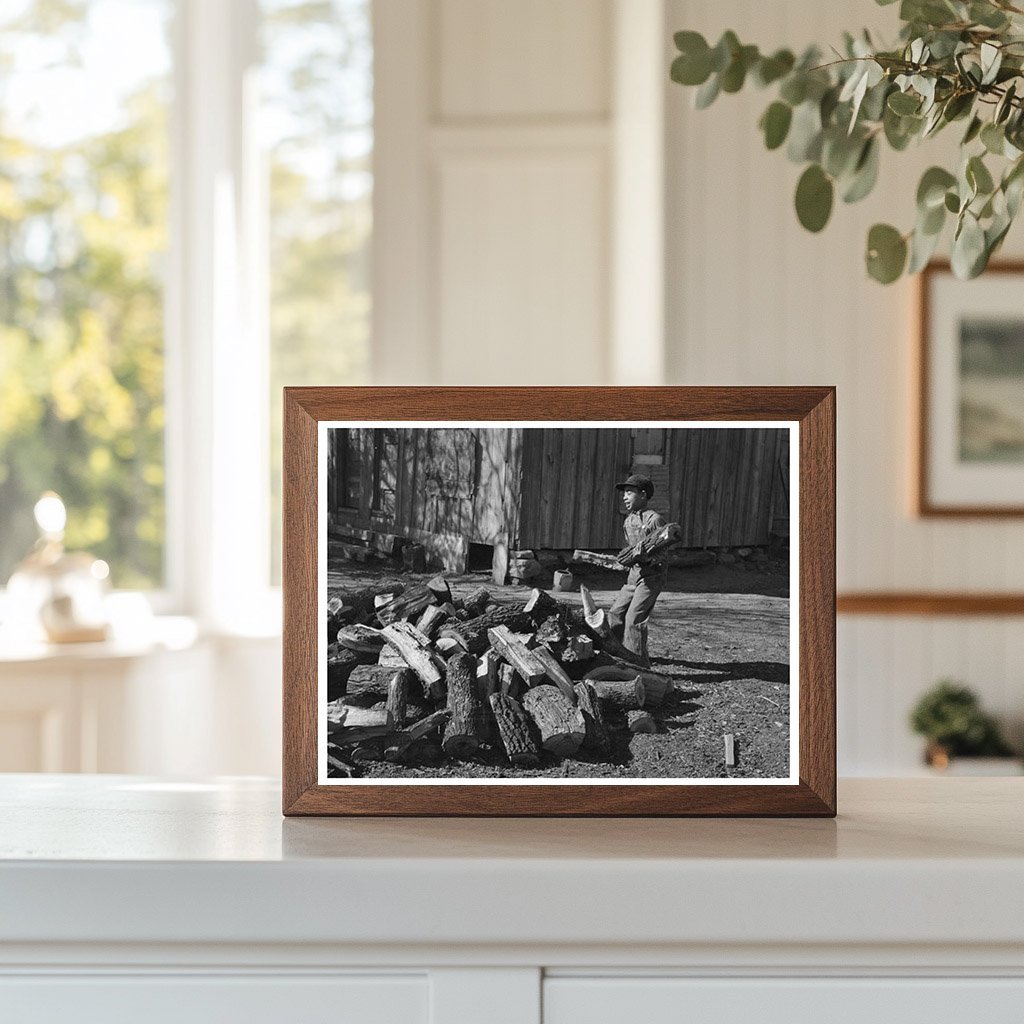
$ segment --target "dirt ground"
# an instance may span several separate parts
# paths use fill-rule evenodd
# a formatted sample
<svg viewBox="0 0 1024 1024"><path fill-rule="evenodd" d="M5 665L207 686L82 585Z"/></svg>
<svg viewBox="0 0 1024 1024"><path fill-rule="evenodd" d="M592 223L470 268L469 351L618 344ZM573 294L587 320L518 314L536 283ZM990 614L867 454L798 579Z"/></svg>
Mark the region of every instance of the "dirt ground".
<svg viewBox="0 0 1024 1024"><path fill-rule="evenodd" d="M657 733L634 735L624 728L613 728L614 748L610 761L589 761L585 755L564 759L546 753L539 769L528 771L509 767L501 751L485 751L477 761L449 763L438 767L411 767L382 763L364 764L365 777L396 778L710 778L777 778L789 775L790 701L788 565L777 561L759 565L748 563L670 570L668 586L658 599L648 631L652 670L672 677L676 689L660 708L650 710L660 729ZM484 573L448 577L455 598L486 584L498 603L523 603L531 588L524 586L495 587ZM346 584L390 578L410 579L408 574L332 559L328 583L344 579ZM590 587L599 606L608 608L625 575L595 571L577 577ZM724 762L724 735L735 735L737 764L728 769ZM561 602L580 604L579 592L555 594Z"/></svg>

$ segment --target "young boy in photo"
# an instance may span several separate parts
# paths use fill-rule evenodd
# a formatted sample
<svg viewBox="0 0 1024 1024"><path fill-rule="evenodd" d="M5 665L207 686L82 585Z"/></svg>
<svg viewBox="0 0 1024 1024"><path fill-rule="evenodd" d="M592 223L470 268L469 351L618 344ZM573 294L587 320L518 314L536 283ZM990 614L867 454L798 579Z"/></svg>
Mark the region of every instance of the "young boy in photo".
<svg viewBox="0 0 1024 1024"><path fill-rule="evenodd" d="M609 623L613 632L631 652L637 655L644 665L649 665L647 646L648 619L667 580L667 563L656 555L640 557L631 561L627 580L608 612ZM661 514L647 507L654 493L653 482L647 477L635 473L615 486L622 494L622 500L627 512L623 525L627 546L634 546L646 535L666 525Z"/></svg>

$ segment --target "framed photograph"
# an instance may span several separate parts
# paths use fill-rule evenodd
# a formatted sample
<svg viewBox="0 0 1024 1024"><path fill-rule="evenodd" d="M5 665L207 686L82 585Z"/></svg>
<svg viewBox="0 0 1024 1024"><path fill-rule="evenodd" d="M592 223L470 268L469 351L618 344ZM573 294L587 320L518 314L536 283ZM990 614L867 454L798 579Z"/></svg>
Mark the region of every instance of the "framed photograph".
<svg viewBox="0 0 1024 1024"><path fill-rule="evenodd" d="M696 815L835 815L835 392L828 388L285 388L284 415L284 814L295 815L663 816Z"/></svg>
<svg viewBox="0 0 1024 1024"><path fill-rule="evenodd" d="M955 277L946 263L933 263L922 273L919 286L918 413L916 510L920 516L1024 516L1024 307L1020 301L1024 282L1024 263L992 263L982 277L964 282Z"/></svg>

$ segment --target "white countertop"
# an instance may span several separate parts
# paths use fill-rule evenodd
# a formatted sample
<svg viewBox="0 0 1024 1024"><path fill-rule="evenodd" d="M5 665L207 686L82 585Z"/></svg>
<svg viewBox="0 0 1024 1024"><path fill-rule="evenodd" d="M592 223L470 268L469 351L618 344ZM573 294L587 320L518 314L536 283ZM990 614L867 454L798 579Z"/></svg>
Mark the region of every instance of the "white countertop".
<svg viewBox="0 0 1024 1024"><path fill-rule="evenodd" d="M308 942L467 946L529 944L834 943L1024 944L1024 780L959 778L841 781L837 820L784 819L283 819L277 783L247 778L184 782L133 777L0 775L0 942L69 942Z"/></svg>

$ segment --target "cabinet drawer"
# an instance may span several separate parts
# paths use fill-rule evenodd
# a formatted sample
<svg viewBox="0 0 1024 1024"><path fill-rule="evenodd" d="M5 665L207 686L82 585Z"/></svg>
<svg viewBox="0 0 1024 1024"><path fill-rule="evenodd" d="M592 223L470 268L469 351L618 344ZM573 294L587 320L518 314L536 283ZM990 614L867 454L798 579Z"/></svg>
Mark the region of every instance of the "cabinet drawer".
<svg viewBox="0 0 1024 1024"><path fill-rule="evenodd" d="M544 1024L622 1024L720 1024L732 1020L755 1020L762 1024L789 1024L802 1020L823 1024L959 1024L967 1020L984 1020L986 1024L1019 1024L1024 1018L1024 978L902 979L799 978L785 979L744 978L610 977L549 977L544 984Z"/></svg>
<svg viewBox="0 0 1024 1024"><path fill-rule="evenodd" d="M0 1020L29 1024L51 1024L62 1019L82 1024L119 1024L123 1021L143 1020L148 1024L292 1024L297 1021L329 1021L344 1024L428 1024L428 985L425 975L266 976L246 975L215 976L205 975L145 976L128 975L0 977Z"/></svg>

